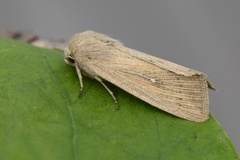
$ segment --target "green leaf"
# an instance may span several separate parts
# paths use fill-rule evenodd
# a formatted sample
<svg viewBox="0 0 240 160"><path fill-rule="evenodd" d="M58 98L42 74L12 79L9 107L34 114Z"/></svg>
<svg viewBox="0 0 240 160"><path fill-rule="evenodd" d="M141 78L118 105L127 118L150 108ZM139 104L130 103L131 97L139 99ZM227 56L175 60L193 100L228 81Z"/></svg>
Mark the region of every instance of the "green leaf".
<svg viewBox="0 0 240 160"><path fill-rule="evenodd" d="M63 61L64 57L62 52L39 48L16 41L0 38L0 148L0 159L7 160L59 160L94 159L160 159L168 160L177 159L196 159L226 160L239 159L236 151L226 134L215 119L211 116L207 122L203 123L196 123L181 119L164 112L134 97L106 81L107 86L113 91L118 100L121 109L116 112L113 100L106 90L96 81L83 76L84 89L83 95L79 98L79 82L75 69L67 64Z"/></svg>

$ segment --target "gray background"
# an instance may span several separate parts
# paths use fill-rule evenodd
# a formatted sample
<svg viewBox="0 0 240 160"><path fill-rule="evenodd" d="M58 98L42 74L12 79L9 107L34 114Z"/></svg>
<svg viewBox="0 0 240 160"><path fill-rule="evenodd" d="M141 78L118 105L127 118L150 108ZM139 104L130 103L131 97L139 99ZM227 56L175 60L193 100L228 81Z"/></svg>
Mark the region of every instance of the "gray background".
<svg viewBox="0 0 240 160"><path fill-rule="evenodd" d="M210 80L219 91L218 92L210 91L210 111L227 132L239 153L240 153L240 110L239 106L240 94L240 35L240 0L150 0L146 1L142 0L83 0L81 1L73 0L3 0L0 3L0 27L16 30L32 31L46 38L60 38L69 39L74 33L84 31L89 29L104 33L120 40L127 46L188 67L207 73Z"/></svg>

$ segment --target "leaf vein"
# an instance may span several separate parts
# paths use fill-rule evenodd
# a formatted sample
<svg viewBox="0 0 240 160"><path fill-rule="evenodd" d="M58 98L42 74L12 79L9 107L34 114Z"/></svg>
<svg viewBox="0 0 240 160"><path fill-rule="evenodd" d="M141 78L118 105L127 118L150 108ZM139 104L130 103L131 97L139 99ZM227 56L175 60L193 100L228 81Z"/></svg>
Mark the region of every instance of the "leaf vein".
<svg viewBox="0 0 240 160"><path fill-rule="evenodd" d="M50 68L45 59L46 58L43 58L43 62L44 64L47 68L50 75L54 82L57 87L58 91L59 90L62 97L67 106L68 111L69 111L71 122L71 126L73 134L72 137L73 135L72 139L73 155L73 159L75 160L76 158L76 141L77 137L76 126L74 118L74 115L71 107L67 100L67 99L60 87L56 79L52 73Z"/></svg>

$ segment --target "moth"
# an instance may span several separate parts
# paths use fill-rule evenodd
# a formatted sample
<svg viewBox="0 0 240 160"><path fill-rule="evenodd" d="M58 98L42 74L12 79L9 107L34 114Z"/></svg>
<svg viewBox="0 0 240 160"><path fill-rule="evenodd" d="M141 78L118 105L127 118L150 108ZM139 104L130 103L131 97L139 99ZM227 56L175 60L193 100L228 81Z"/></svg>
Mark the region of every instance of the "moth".
<svg viewBox="0 0 240 160"><path fill-rule="evenodd" d="M116 108L118 108L117 100L111 90L105 85L103 80L107 81L119 87L127 92L148 103L155 107L181 118L196 122L202 122L208 120L209 110L209 104L208 87L214 89L210 82L207 80L207 75L201 72L158 58L133 49L128 48L118 41L103 34L92 31L86 31L74 35L69 41L67 46L64 51L65 57L65 62L70 65L75 67L79 78L80 86L80 93L83 89L82 74L90 77L100 82L112 97L116 105Z"/></svg>

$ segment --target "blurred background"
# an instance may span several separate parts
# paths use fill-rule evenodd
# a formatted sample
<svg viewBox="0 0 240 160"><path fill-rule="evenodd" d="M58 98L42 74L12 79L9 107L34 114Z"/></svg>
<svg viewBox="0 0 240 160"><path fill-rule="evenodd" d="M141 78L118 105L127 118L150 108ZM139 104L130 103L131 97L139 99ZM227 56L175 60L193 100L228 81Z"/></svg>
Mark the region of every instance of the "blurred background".
<svg viewBox="0 0 240 160"><path fill-rule="evenodd" d="M121 41L127 46L188 67L207 73L210 80L218 90L218 92L210 91L210 111L213 115L220 123L227 133L240 154L240 102L240 22L240 1L238 0L178 0L137 0L77 0L4 0L0 2L0 28L10 29L14 31L31 31L47 39L69 39L75 32L82 32L86 30L92 30L106 34Z"/></svg>

